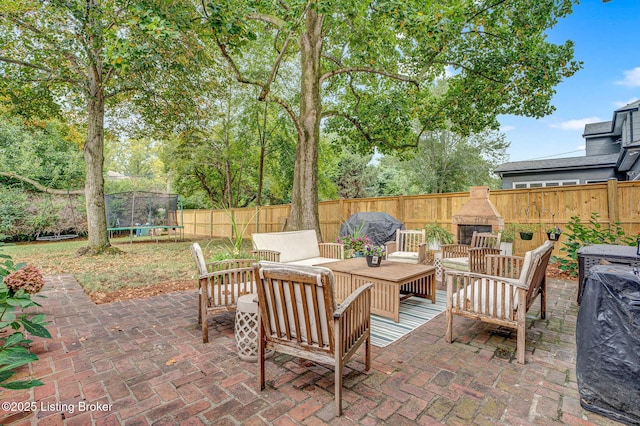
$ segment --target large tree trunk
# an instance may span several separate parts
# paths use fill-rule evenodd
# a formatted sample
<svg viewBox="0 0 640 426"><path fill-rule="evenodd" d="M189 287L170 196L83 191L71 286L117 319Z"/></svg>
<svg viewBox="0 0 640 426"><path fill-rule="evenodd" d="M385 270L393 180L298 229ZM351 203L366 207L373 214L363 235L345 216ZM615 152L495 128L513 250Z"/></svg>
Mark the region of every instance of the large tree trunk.
<svg viewBox="0 0 640 426"><path fill-rule="evenodd" d="M318 149L320 134L321 104L320 99L320 66L322 47L322 29L323 15L318 15L314 8L309 8L306 15L305 28L300 39L302 79L301 77L300 124L301 130L298 135L294 173L291 214L288 223L288 229L296 230L305 229L315 229L321 239L319 223L317 172Z"/></svg>
<svg viewBox="0 0 640 426"><path fill-rule="evenodd" d="M84 148L84 154L86 173L85 191L88 226L88 250L93 253L101 252L109 246L105 206L103 169L104 161L104 92L101 86L100 64L96 64L95 67L90 67L89 78L90 83L87 109L88 117L88 131L87 138Z"/></svg>
<svg viewBox="0 0 640 426"><path fill-rule="evenodd" d="M259 161L258 180L258 185L256 202L257 206L262 206L262 195L264 175L264 162L266 154L267 132L267 123L268 105L265 101L264 106L264 114L262 118L262 122L261 126L258 126L258 131L260 147ZM255 115L259 120L259 113Z"/></svg>

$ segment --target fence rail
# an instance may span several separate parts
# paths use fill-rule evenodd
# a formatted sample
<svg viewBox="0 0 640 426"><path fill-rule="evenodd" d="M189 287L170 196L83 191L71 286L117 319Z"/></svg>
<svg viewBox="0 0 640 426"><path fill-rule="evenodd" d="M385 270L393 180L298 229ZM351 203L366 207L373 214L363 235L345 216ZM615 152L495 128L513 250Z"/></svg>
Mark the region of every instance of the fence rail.
<svg viewBox="0 0 640 426"><path fill-rule="evenodd" d="M637 235L640 230L640 181L622 182L611 180L606 183L510 190L495 190L490 193L490 200L504 219L505 223L528 223L541 224L541 228L531 241L514 240L514 253L522 253L539 245L547 238L543 228L556 224L564 229L571 217L578 216L583 221L588 221L592 212L600 213L599 222L605 226L618 221L628 235ZM435 222L453 231L451 217L469 200L469 192L336 200L319 203L320 230L324 241L333 241L339 234L340 226L351 214L359 212L386 212L404 223L407 229L416 229ZM253 233L283 231L290 209L289 204L225 210L184 210L183 221L185 234L200 237L231 237L233 232L232 219L247 238ZM556 254L560 246L556 244Z"/></svg>

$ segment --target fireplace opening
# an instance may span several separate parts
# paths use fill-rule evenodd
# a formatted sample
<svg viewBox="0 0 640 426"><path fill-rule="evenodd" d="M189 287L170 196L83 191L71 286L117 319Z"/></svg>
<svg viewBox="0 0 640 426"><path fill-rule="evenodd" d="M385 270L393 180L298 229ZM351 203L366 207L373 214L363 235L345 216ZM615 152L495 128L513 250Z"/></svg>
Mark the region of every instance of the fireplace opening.
<svg viewBox="0 0 640 426"><path fill-rule="evenodd" d="M470 245L472 237L474 232L492 232L492 225L469 225L459 224L458 227L458 231L457 233L458 239L457 243L460 244Z"/></svg>

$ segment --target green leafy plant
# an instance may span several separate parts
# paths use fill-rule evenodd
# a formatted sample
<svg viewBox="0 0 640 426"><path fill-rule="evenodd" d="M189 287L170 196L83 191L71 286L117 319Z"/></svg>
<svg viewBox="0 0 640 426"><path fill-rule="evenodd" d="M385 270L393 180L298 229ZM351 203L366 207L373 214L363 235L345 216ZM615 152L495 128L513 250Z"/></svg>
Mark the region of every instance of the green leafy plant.
<svg viewBox="0 0 640 426"><path fill-rule="evenodd" d="M230 220L232 231L232 236L228 238L230 243L226 247L225 258L255 258L251 254L246 252L243 248L244 242L244 234L247 228L258 213L257 210L249 220L245 223L237 223L233 209L226 212L230 218ZM222 258L217 260L223 260Z"/></svg>
<svg viewBox="0 0 640 426"><path fill-rule="evenodd" d="M349 253L349 257L350 256L357 252L362 253L365 247L372 244L372 240L366 235L362 236L353 234L355 235L339 236L335 241L344 245L345 252Z"/></svg>
<svg viewBox="0 0 640 426"><path fill-rule="evenodd" d="M598 222L600 215L596 212L592 212L588 223L583 223L579 216L573 216L567 224L563 246L560 251L566 253L566 257L554 257L554 261L558 262L558 269L569 272L571 276L576 276L578 272L578 250L582 247L594 244L612 244L635 245L636 241L634 237L626 235L624 230L618 221L606 226Z"/></svg>
<svg viewBox="0 0 640 426"><path fill-rule="evenodd" d="M515 237L518 227L518 225L514 223L508 223L510 224L506 224L504 228L501 232L502 233L501 237L501 241L504 242L508 242L513 243L515 239Z"/></svg>
<svg viewBox="0 0 640 426"><path fill-rule="evenodd" d="M517 227L518 232L534 233L538 231L539 230L541 225L537 223L521 223L523 224L518 224Z"/></svg>
<svg viewBox="0 0 640 426"><path fill-rule="evenodd" d="M449 244L453 243L453 234L447 229L441 226L436 222L425 225L424 229L425 231L425 237L427 241L436 241L442 244Z"/></svg>
<svg viewBox="0 0 640 426"><path fill-rule="evenodd" d="M45 314L28 315L24 312L27 308L40 305L31 299L31 295L40 291L44 284L44 280L39 270L33 266L14 265L11 257L4 254L0 254L3 260L0 269L0 274L4 278L0 284L0 387L8 389L25 389L42 385L42 382L36 379L8 381L16 374L17 369L38 359L37 355L30 353L27 346L33 341L26 337L26 333L43 338L52 338L46 327Z"/></svg>
<svg viewBox="0 0 640 426"><path fill-rule="evenodd" d="M558 226L555 225L551 227L546 229L546 233L555 234L560 234L562 233L562 229Z"/></svg>
<svg viewBox="0 0 640 426"><path fill-rule="evenodd" d="M354 253L362 253L366 245L372 245L372 240L363 232L364 222L362 222L359 226L352 231L349 235L341 235L336 238L336 242L344 245L344 248L346 257L353 257Z"/></svg>
<svg viewBox="0 0 640 426"><path fill-rule="evenodd" d="M366 245L363 250L363 254L366 256L376 256L381 257L385 255L386 249L384 246L368 245Z"/></svg>

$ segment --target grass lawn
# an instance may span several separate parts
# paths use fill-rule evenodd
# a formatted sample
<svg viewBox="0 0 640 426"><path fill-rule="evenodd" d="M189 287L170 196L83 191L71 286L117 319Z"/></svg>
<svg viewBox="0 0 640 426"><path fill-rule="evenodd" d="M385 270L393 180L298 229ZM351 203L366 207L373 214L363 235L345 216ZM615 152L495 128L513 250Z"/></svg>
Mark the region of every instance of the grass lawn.
<svg viewBox="0 0 640 426"><path fill-rule="evenodd" d="M22 262L34 265L41 269L44 275L73 274L84 289L98 304L126 298L137 297L196 287L196 268L190 252L190 244L196 240L202 247L207 261L224 252L231 243L226 239L195 239L175 242L164 237L157 243L146 237L135 239L131 245L127 237L111 239L111 244L123 251L121 255L77 256L76 253L79 248L86 246L86 241L81 239L52 242L22 243L3 247L2 252L11 256L15 263ZM248 249L251 243L245 240L245 244Z"/></svg>

